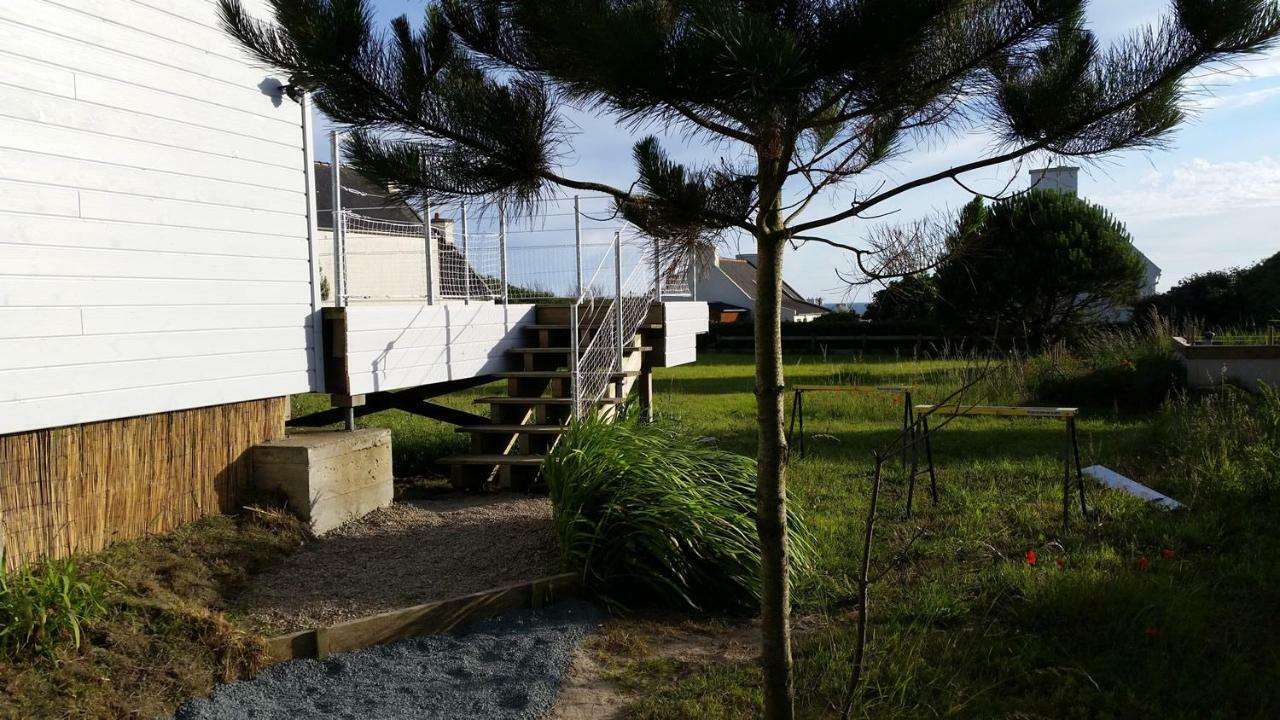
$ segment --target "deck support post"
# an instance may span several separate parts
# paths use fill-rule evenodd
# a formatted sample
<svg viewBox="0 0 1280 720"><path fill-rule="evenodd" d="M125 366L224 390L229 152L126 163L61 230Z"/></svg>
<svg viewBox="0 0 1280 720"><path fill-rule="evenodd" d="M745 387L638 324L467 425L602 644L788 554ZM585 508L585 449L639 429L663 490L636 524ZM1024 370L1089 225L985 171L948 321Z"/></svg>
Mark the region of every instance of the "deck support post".
<svg viewBox="0 0 1280 720"><path fill-rule="evenodd" d="M654 409L653 380L652 368L646 363L642 368L641 373L637 379L636 383L641 421L647 423L653 423L655 414Z"/></svg>

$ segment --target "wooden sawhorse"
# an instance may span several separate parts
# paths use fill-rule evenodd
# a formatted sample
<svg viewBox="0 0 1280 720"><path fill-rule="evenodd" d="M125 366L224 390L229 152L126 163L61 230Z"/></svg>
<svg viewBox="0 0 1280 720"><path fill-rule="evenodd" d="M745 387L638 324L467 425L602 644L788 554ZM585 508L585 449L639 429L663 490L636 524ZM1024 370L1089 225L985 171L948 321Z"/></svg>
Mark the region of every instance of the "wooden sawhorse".
<svg viewBox="0 0 1280 720"><path fill-rule="evenodd" d="M1066 433L1063 455L1063 522L1064 530L1069 527L1070 501L1073 465L1082 516L1088 516L1083 473L1081 466L1076 423L1079 408L1024 407L968 405L917 405L914 409L920 421L920 436L923 437L934 502L937 502L937 490L928 419L934 414L944 418L977 416L1061 419L1065 421ZM908 491L907 512L910 515L916 472L913 464Z"/></svg>
<svg viewBox="0 0 1280 720"><path fill-rule="evenodd" d="M819 392L861 394L865 395L878 394L898 395L903 398L902 428L904 433L910 433L914 424L914 418L912 396L915 386L909 385L857 386L834 386L798 385L793 388L794 392L791 421L788 431L788 444L790 444L798 421L799 429L798 455L802 458L805 454L804 394ZM906 464L907 447L904 442L902 455L904 468Z"/></svg>

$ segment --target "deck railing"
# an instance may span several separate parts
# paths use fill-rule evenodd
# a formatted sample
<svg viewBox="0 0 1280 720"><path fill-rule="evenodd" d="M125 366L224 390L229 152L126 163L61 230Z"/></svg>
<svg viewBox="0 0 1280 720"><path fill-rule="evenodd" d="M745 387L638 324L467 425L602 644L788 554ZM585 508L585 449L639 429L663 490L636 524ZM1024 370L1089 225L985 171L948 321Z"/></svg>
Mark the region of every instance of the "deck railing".
<svg viewBox="0 0 1280 720"><path fill-rule="evenodd" d="M336 306L369 302L471 303L555 303L570 306L571 326L590 329L570 333L574 415L581 416L596 406L627 362L627 349L655 300L690 298L685 265L658 251L657 244L613 213L611 197L578 197L547 202L536 212L512 216L502 204L476 212L465 204L447 207L428 205L422 209L423 222L403 222L376 217L376 208L343 209L335 192L334 248L327 268L322 254L322 284L328 284L327 298Z"/></svg>

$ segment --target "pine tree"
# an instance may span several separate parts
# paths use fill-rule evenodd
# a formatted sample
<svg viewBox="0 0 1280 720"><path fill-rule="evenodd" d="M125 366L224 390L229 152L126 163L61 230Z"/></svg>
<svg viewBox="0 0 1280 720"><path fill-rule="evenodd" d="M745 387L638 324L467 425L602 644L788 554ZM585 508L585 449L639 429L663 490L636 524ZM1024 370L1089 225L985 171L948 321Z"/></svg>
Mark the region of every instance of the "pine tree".
<svg viewBox="0 0 1280 720"><path fill-rule="evenodd" d="M269 0L273 21L256 21L237 0L220 0L225 26L258 60L286 74L331 118L352 128L345 150L360 173L412 195L444 199L472 197L528 204L559 189L607 193L628 219L678 253L736 231L757 242L758 294L754 311L758 437L758 528L763 551L762 657L766 717L794 716L785 512L786 476L780 313L783 250L788 243L819 242L847 249L861 271L881 278L912 271L928 252L904 251L930 235L922 224L862 246L829 238L825 232L863 217L904 193L1029 156L1093 157L1162 144L1183 118L1189 73L1266 49L1280 32L1280 11L1273 0L1175 0L1169 18L1106 49L1084 25L1084 0L442 0L429 6L420 27L398 18L386 34L373 26L369 0ZM740 161L689 167L672 160L653 137L634 147L637 182L628 189L573 176L558 161L573 141L557 108L566 102L633 126L655 122L741 148ZM954 167L886 187L866 175L925 138L946 138L957 128L989 130L1000 142L998 150ZM849 206L826 216L810 214L811 201L843 189Z"/></svg>

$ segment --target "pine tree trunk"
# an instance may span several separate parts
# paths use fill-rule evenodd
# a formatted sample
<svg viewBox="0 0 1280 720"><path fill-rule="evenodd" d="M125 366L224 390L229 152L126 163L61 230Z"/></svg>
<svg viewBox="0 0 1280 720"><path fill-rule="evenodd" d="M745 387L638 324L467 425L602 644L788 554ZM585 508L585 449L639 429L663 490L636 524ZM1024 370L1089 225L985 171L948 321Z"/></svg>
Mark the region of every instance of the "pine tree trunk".
<svg viewBox="0 0 1280 720"><path fill-rule="evenodd" d="M757 527L762 551L762 595L761 618L765 716L768 720L792 720L794 713L790 618L789 558L786 525L786 469L787 449L784 420L784 373L780 324L781 314L783 241L775 239L759 240L755 313L756 394L758 425Z"/></svg>

